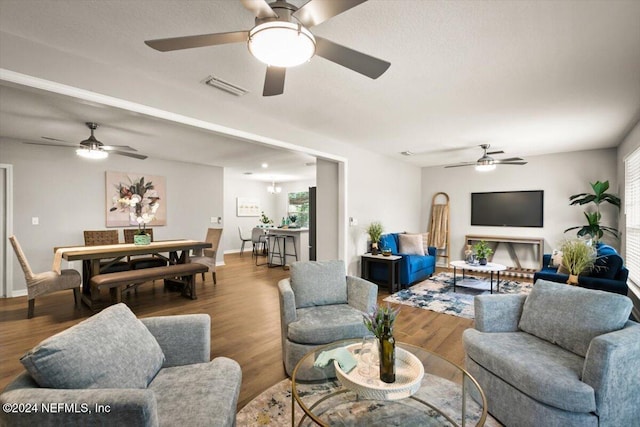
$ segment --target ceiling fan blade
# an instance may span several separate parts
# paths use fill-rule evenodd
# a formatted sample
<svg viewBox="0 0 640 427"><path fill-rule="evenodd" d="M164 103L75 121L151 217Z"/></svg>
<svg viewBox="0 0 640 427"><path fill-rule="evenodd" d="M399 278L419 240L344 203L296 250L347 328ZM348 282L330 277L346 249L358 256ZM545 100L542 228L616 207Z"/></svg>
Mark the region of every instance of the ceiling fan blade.
<svg viewBox="0 0 640 427"><path fill-rule="evenodd" d="M103 149L107 151L113 151L117 150L124 151L138 151L138 150L132 147L124 145L103 145L102 148Z"/></svg>
<svg viewBox="0 0 640 427"><path fill-rule="evenodd" d="M236 31L238 32L217 33L170 38L150 40L144 41L148 46L162 52L185 49L225 44L245 42L248 40L249 31Z"/></svg>
<svg viewBox="0 0 640 427"><path fill-rule="evenodd" d="M495 161L496 164L505 165L524 165L528 163L525 161L515 161L511 162Z"/></svg>
<svg viewBox="0 0 640 427"><path fill-rule="evenodd" d="M475 166L476 164L476 162L464 162L466 163L462 163L450 165L444 166L446 168L462 167L469 166Z"/></svg>
<svg viewBox="0 0 640 427"><path fill-rule="evenodd" d="M149 156L123 151L113 150L108 152L111 154L116 154L120 155L134 158L142 160L146 159Z"/></svg>
<svg viewBox="0 0 640 427"><path fill-rule="evenodd" d="M284 87L286 68L282 67L268 66L267 68L264 87L263 92L263 96L270 96L279 95L283 93Z"/></svg>
<svg viewBox="0 0 640 427"><path fill-rule="evenodd" d="M524 159L517 157L511 157L513 158L497 159L496 158L495 162L503 163L506 162L519 161L523 161Z"/></svg>
<svg viewBox="0 0 640 427"><path fill-rule="evenodd" d="M316 54L322 57L366 76L375 79L381 76L389 67L390 63L346 47L328 40L319 36L315 36L316 40Z"/></svg>
<svg viewBox="0 0 640 427"><path fill-rule="evenodd" d="M488 155L503 154L504 154L504 151L500 150L498 151L493 151L485 153Z"/></svg>
<svg viewBox="0 0 640 427"><path fill-rule="evenodd" d="M356 6L368 0L311 0L304 5L292 14L296 19L306 27L311 27L319 24Z"/></svg>
<svg viewBox="0 0 640 427"><path fill-rule="evenodd" d="M241 0L242 5L247 9L253 13L257 18L278 18L278 16L271 8L268 3L264 0Z"/></svg>
<svg viewBox="0 0 640 427"><path fill-rule="evenodd" d="M72 144L52 143L41 142L29 141L22 141L23 143L31 145L38 145L54 147L71 148L78 148L80 147L76 144Z"/></svg>

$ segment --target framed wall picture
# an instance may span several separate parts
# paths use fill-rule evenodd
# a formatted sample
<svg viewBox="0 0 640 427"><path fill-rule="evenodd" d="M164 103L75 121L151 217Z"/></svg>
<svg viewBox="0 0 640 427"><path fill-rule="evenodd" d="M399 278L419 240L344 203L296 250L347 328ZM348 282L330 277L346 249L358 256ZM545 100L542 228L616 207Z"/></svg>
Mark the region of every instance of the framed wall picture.
<svg viewBox="0 0 640 427"><path fill-rule="evenodd" d="M237 217L256 217L260 216L261 210L260 203L259 199L255 198L237 197Z"/></svg>
<svg viewBox="0 0 640 427"><path fill-rule="evenodd" d="M159 176L135 173L129 173L106 171L106 227L115 227L138 226L142 220L148 226L162 226L166 225L167 202L165 177Z"/></svg>

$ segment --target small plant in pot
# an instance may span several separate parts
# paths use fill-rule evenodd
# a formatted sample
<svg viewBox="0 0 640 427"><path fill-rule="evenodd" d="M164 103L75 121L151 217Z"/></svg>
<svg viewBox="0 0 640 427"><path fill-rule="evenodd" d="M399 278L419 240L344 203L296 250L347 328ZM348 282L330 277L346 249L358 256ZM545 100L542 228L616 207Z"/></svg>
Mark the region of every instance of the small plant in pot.
<svg viewBox="0 0 640 427"><path fill-rule="evenodd" d="M379 251L379 244L383 231L383 225L379 222L372 222L366 230L370 238L371 242L371 252L373 255L377 255Z"/></svg>
<svg viewBox="0 0 640 427"><path fill-rule="evenodd" d="M481 240L474 245L473 248L476 258L480 265L486 265L489 257L493 254L493 251L485 241Z"/></svg>
<svg viewBox="0 0 640 427"><path fill-rule="evenodd" d="M562 266L569 276L567 283L571 285L577 285L579 275L590 271L595 268L595 264L597 257L597 249L586 241L581 239L574 239L564 241L560 249L562 252Z"/></svg>

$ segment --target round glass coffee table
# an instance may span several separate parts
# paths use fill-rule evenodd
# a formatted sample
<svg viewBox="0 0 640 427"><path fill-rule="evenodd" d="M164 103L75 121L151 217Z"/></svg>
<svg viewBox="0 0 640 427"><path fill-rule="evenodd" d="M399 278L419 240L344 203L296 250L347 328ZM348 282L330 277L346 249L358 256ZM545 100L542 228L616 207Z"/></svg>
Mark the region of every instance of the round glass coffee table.
<svg viewBox="0 0 640 427"><path fill-rule="evenodd" d="M382 400L363 397L341 384L337 378L332 363L324 368L314 367L314 362L321 352L360 343L361 340L353 339L340 341L318 348L305 355L296 366L292 375L292 425L305 426L319 425L326 426L484 426L487 419L487 407L484 393L475 379L462 368L435 354L416 346L396 342L396 346L410 352L424 365L424 375L418 390L412 396L394 400ZM372 370L371 383L374 387L378 379L378 368ZM304 412L296 417L296 406ZM312 380L304 380L300 378L315 378ZM359 364L363 363L356 354Z"/></svg>

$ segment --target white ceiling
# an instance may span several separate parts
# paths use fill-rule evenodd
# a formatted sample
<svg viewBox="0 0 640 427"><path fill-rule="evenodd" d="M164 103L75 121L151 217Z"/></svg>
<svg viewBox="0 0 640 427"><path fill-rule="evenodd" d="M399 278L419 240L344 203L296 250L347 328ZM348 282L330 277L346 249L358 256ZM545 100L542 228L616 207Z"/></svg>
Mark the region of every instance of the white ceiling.
<svg viewBox="0 0 640 427"><path fill-rule="evenodd" d="M224 102L229 111L253 111L257 116L283 120L311 132L424 166L475 160L482 154L477 145L485 142L513 157L616 146L640 115L640 1L445 1L371 0L311 29L313 33L391 62L391 68L375 81L320 58L288 71L283 96L265 98L261 96L265 67L252 58L243 43L163 53L145 47L143 40L206 33L246 30L253 26L253 16L236 0L161 0L46 1L0 0L0 30L62 51L134 70L140 75L184 89L185 99L195 91L211 91L211 103ZM239 99L203 86L200 81L211 73L251 91ZM138 117L131 117L121 131L133 128ZM106 127L98 139L113 143ZM421 154L406 158L397 153L406 150ZM84 139L82 128L74 139ZM134 146L145 148L142 140ZM40 135L20 136L37 139ZM290 1L298 6L305 1Z"/></svg>

